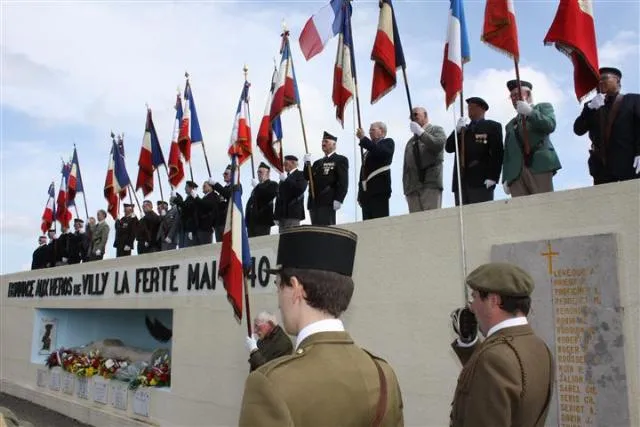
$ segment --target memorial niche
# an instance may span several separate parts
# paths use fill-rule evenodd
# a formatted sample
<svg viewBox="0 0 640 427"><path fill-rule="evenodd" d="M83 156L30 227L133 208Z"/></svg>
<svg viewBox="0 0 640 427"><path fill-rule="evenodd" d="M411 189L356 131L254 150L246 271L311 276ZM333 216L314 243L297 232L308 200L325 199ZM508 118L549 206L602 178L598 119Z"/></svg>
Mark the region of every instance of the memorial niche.
<svg viewBox="0 0 640 427"><path fill-rule="evenodd" d="M37 311L37 316L48 319L55 318L57 322L58 347L52 348L44 363L50 368L59 366L62 370L81 378L101 377L105 379L114 379L128 383L130 388L136 388L140 386L161 387L169 387L171 380L171 344L172 310L100 310L45 309Z"/></svg>

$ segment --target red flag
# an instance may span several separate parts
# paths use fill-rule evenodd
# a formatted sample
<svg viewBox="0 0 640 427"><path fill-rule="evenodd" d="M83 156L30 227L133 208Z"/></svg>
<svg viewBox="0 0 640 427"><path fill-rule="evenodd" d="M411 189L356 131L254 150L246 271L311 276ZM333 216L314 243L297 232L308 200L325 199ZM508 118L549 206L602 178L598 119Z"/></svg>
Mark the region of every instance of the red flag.
<svg viewBox="0 0 640 427"><path fill-rule="evenodd" d="M344 111L347 103L352 99L355 92L355 63L353 57L353 45L351 29L351 7L348 3L344 8L344 17L338 42L338 48L334 70L334 75L332 97L333 102L336 108L336 118L344 128Z"/></svg>
<svg viewBox="0 0 640 427"><path fill-rule="evenodd" d="M183 114L182 104L180 95L178 93L175 107L176 113L173 133L168 162L169 182L173 187L177 187L184 178L185 176L183 163L180 154L179 136Z"/></svg>
<svg viewBox="0 0 640 427"><path fill-rule="evenodd" d="M514 9L512 0L487 0L486 4L483 31L481 38L482 41L492 46L511 57L517 62L519 58L518 35Z"/></svg>
<svg viewBox="0 0 640 427"><path fill-rule="evenodd" d="M396 72L397 68L406 66L395 18L393 6L391 0L382 0L379 4L380 9L377 34L374 43L371 55L371 59L375 62L373 75L372 86L371 103L374 104L396 86Z"/></svg>
<svg viewBox="0 0 640 427"><path fill-rule="evenodd" d="M592 4L591 0L561 0L553 22L544 40L545 45L555 44L555 47L570 58L574 67L574 86L576 95L579 101L583 99L590 92L598 86L599 78L599 67Z"/></svg>
<svg viewBox="0 0 640 427"><path fill-rule="evenodd" d="M251 157L252 153L250 116L248 100L250 83L245 80L238 105L232 131L228 153L231 156L237 156L239 166Z"/></svg>

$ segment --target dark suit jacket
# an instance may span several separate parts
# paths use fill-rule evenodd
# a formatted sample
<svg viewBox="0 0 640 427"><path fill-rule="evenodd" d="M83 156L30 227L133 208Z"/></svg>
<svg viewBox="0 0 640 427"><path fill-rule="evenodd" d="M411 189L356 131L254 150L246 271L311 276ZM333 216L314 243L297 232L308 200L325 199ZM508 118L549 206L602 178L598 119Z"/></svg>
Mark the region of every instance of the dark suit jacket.
<svg viewBox="0 0 640 427"><path fill-rule="evenodd" d="M506 426L543 427L549 408L550 399L553 392L554 371L552 355L543 340L536 336L529 325L521 325L502 329L493 334L483 342L472 347L461 348L454 342L452 346L463 365L455 392L451 413L450 427L485 427Z"/></svg>
<svg viewBox="0 0 640 427"><path fill-rule="evenodd" d="M471 187L484 187L484 180L489 179L499 183L504 153L502 125L498 122L491 120L481 120L474 124L470 124L464 131L465 143L465 162L461 178L463 183ZM445 149L448 153L456 153L455 136L452 131L446 142ZM454 156L454 164L452 184L452 191L457 192L457 160ZM462 134L458 133L458 140Z"/></svg>
<svg viewBox="0 0 640 427"><path fill-rule="evenodd" d="M216 225L221 226L219 225L225 226L228 204L228 202L231 197L232 193L232 189L231 184L226 184L223 186L219 183L214 184L214 190L219 194L218 217L217 215ZM242 195L242 186L240 183L238 190Z"/></svg>
<svg viewBox="0 0 640 427"><path fill-rule="evenodd" d="M391 195L391 171L389 170L379 173L372 177L371 174L384 167L391 165L394 153L395 144L392 138L385 138L377 142L373 142L368 137L363 137L360 141L359 145L366 150L364 161L360 170L360 179L358 193L358 201L362 201L369 197L376 196L381 196L389 198ZM366 192L364 183L366 180Z"/></svg>
<svg viewBox="0 0 640 427"><path fill-rule="evenodd" d="M278 324L265 338L257 342L258 349L250 354L249 362L250 364L250 370L252 371L270 361L279 357L292 354L293 346L290 339L281 327Z"/></svg>
<svg viewBox="0 0 640 427"><path fill-rule="evenodd" d="M248 228L252 225L265 226L274 226L274 200L278 192L278 183L268 180L258 184L253 190L246 206L245 221Z"/></svg>
<svg viewBox="0 0 640 427"><path fill-rule="evenodd" d="M195 233L198 229L198 221L197 204L196 200L200 197L193 198L190 194L184 200L182 197L178 197L174 200L179 209L183 232L186 233L190 232Z"/></svg>
<svg viewBox="0 0 640 427"><path fill-rule="evenodd" d="M41 269L47 267L47 263L48 249L47 244L44 244L35 249L33 253L32 260L31 270Z"/></svg>
<svg viewBox="0 0 640 427"><path fill-rule="evenodd" d="M333 207L333 201L343 202L348 190L348 170L349 166L347 158L334 152L329 156L318 160L313 163L312 170L315 195L315 201L313 198L310 190L307 205L310 210L317 206ZM309 171L308 164L305 163L304 172L306 180L309 180Z"/></svg>
<svg viewBox="0 0 640 427"><path fill-rule="evenodd" d="M139 224L138 218L134 216L125 216L115 221L115 228L116 232L113 247L123 250L124 246L129 246L132 250L134 247L134 242L137 236Z"/></svg>
<svg viewBox="0 0 640 427"><path fill-rule="evenodd" d="M640 94L624 94L612 127L609 141L604 151L606 163L602 166L606 174L618 180L632 179L638 177L633 166L634 157L640 155ZM581 114L574 122L574 134L581 136L588 132L589 137L596 150L602 150L605 130L608 122L609 113L613 104L613 98L607 98L604 106L597 110L591 110L585 105Z"/></svg>
<svg viewBox="0 0 640 427"><path fill-rule="evenodd" d="M218 217L220 213L220 200L219 195L214 191L212 191L202 197L196 199L196 210L198 218L198 230L208 232L213 232L215 226L219 218Z"/></svg>
<svg viewBox="0 0 640 427"><path fill-rule="evenodd" d="M280 181L278 188L278 195L276 201L274 216L275 220L291 219L305 220L304 198L304 194L309 182L305 179L305 175L301 171L296 169L290 173L284 181Z"/></svg>

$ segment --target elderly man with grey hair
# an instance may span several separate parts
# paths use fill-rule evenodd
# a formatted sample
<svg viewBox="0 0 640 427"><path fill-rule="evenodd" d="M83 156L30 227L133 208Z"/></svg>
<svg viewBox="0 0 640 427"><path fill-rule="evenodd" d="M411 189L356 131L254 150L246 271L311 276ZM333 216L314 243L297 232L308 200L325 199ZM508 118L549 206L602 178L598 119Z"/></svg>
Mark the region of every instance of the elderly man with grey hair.
<svg viewBox="0 0 640 427"><path fill-rule="evenodd" d="M369 132L369 138L365 136L363 129L357 129L356 136L360 139L359 146L365 149L360 174L358 197L358 202L362 209L363 220L385 217L389 217L389 201L391 194L391 167L395 146L393 139L387 137L387 128L384 122L375 122L370 125Z"/></svg>
<svg viewBox="0 0 640 427"><path fill-rule="evenodd" d="M442 201L443 179L443 152L447 137L443 128L430 123L426 109L422 107L414 107L411 114L410 128L412 135L405 148L403 172L403 186L410 213L440 208Z"/></svg>
<svg viewBox="0 0 640 427"><path fill-rule="evenodd" d="M250 372L264 364L279 357L292 354L293 346L290 339L281 327L279 326L275 314L264 311L257 315L254 321L254 337L246 337L246 346L250 353L249 364L250 362Z"/></svg>

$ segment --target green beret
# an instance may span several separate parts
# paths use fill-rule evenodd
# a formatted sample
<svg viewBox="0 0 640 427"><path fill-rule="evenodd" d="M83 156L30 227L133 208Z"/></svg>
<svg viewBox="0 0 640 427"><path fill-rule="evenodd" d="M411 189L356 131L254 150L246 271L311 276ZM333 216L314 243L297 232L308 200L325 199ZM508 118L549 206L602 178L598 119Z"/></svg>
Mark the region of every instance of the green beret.
<svg viewBox="0 0 640 427"><path fill-rule="evenodd" d="M470 273L466 279L466 284L473 289L506 296L512 296L519 297L530 296L534 288L534 282L531 276L525 271L516 265L505 263L489 263L480 266Z"/></svg>

